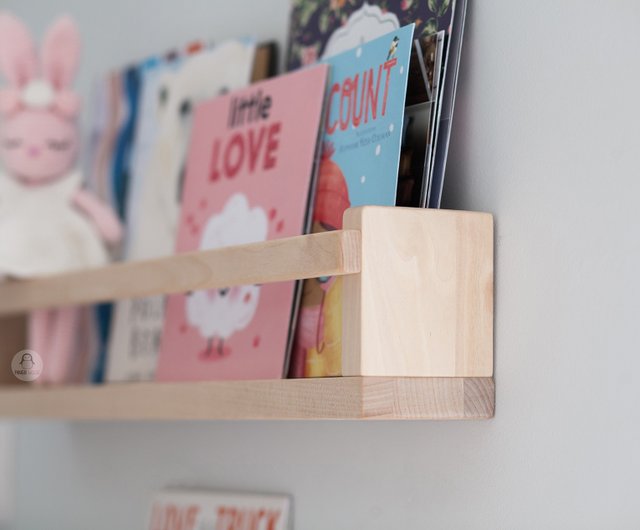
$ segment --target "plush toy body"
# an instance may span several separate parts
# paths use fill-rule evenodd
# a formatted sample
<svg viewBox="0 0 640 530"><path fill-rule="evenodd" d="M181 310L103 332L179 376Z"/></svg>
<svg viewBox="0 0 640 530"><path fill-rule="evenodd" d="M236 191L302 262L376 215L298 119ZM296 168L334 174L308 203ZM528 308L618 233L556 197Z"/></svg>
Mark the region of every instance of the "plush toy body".
<svg viewBox="0 0 640 530"><path fill-rule="evenodd" d="M80 172L75 171L47 185L26 186L5 175L0 176L0 198L2 202L0 209L0 272L5 275L20 277L41 275L65 271L75 268L103 265L107 260L107 253L96 228L89 223L82 211L77 208L77 195L81 180Z"/></svg>
<svg viewBox="0 0 640 530"><path fill-rule="evenodd" d="M40 58L28 30L19 20L7 13L0 13L0 66L10 85L0 92L0 153L4 167L0 176L0 275L23 277L55 273L78 268L97 266L106 263L108 255L103 242L117 242L121 235L121 228L117 219L110 209L81 188L82 180L80 173L74 169L78 151L79 135L76 121L79 109L79 98L70 88L78 63L80 48L79 36L73 20L65 17L54 23L45 37ZM63 381L74 347L75 326L79 320L78 308L35 311L30 317L30 346L44 358L42 381L57 382Z"/></svg>

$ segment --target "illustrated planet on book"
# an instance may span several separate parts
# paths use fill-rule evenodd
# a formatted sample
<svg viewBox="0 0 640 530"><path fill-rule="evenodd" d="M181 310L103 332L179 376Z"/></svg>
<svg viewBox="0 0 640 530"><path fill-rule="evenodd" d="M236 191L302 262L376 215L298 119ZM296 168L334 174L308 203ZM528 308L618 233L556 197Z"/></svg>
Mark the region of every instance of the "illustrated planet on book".
<svg viewBox="0 0 640 530"><path fill-rule="evenodd" d="M304 359L304 366L296 368L306 377L340 374L341 356L340 340L342 331L341 313L342 282L340 277L324 277L307 280L304 285L304 302L300 310L298 331L294 348L300 350L294 356L298 359ZM314 212L314 232L341 229L344 211L350 207L349 191L345 177L340 167L332 158L334 148L332 143L327 142L324 147L322 159L320 164L316 200Z"/></svg>
<svg viewBox="0 0 640 530"><path fill-rule="evenodd" d="M327 142L324 147L322 159L320 164L315 206L313 217L314 222L318 222L327 230L342 229L342 219L344 211L350 207L348 188L343 172L337 163L331 159L334 152L333 143Z"/></svg>

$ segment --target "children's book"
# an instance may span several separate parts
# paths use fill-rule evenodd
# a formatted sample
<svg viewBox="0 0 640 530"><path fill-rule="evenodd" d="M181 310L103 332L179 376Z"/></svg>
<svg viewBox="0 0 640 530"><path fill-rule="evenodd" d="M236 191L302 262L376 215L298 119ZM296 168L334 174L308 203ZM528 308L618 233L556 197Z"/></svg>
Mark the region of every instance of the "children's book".
<svg viewBox="0 0 640 530"><path fill-rule="evenodd" d="M148 61L141 66L142 82L133 158L133 173L129 186L124 258L128 260L148 259L168 255L174 252L186 155L191 130L193 110L198 102L246 85L252 78L256 45L252 41L232 40L210 48L196 42L181 53L174 53L154 61ZM157 296L133 300L124 300L116 303L110 336L107 376L108 381L139 380L152 379L156 368L164 314L165 297Z"/></svg>
<svg viewBox="0 0 640 530"><path fill-rule="evenodd" d="M147 530L286 530L290 528L291 498L283 495L271 495L183 490L176 489L160 492L152 502Z"/></svg>
<svg viewBox="0 0 640 530"><path fill-rule="evenodd" d="M380 205L393 206L396 201L400 153L414 26L408 25L324 61L332 67L329 87L324 135L324 150L319 171L313 220L313 232L320 232L342 228L342 215L348 207L367 205ZM302 300L292 356L291 374L295 377L341 375L342 282L340 276L307 280L304 282Z"/></svg>
<svg viewBox="0 0 640 530"><path fill-rule="evenodd" d="M438 119L432 155L427 204L429 208L439 208L441 204L444 179L450 140L459 68L466 15L467 0L455 0L454 18L448 33L449 40L442 68L442 85L438 103Z"/></svg>
<svg viewBox="0 0 640 530"><path fill-rule="evenodd" d="M197 105L188 157L176 252L212 249L304 234L309 224L309 198L313 190L328 65L321 65L256 84ZM280 378L284 372L292 318L296 308L296 281L261 285L234 286L169 296L156 379L167 381L190 380Z"/></svg>
<svg viewBox="0 0 640 530"><path fill-rule="evenodd" d="M156 320L161 318L162 297L151 297L147 298L120 301L114 307L106 375L108 381L141 380L152 378L156 360L159 340ZM180 54L175 52L161 56L149 58L139 65L140 85L140 98L132 161L132 171L133 177L128 187L128 200L125 206L126 214L126 226L124 246L124 257L128 259L137 251L133 242L138 231L135 225L140 212L140 194L143 187L148 165L155 143L159 127L159 100L160 84L166 72L179 67Z"/></svg>
<svg viewBox="0 0 640 530"><path fill-rule="evenodd" d="M95 84L91 104L91 128L89 145L87 150L86 165L87 185L94 193L113 208L122 223L126 223L125 207L127 191L131 172L131 155L138 108L140 79L137 66L130 66L123 69L113 71L99 79ZM95 335L94 347L85 341L81 351L82 362L75 362L76 366L87 362L89 376L78 379L82 382L89 380L96 383L104 381L109 330L110 330L113 304L104 303L91 308L83 308L83 312L90 311L93 315L87 325L82 327L83 335ZM121 257L122 246L112 249L112 257L116 259Z"/></svg>
<svg viewBox="0 0 640 530"><path fill-rule="evenodd" d="M405 124L399 180L399 186L396 204L400 206L426 206L433 150L438 114L437 110L440 97L441 63L445 31L414 40L414 53L412 57L412 71L409 79L410 85L405 113Z"/></svg>
<svg viewBox="0 0 640 530"><path fill-rule="evenodd" d="M334 1L330 2L323 0L293 0L290 18L289 39L287 58L287 69L291 70L337 54L374 39L408 24L415 24L414 38L418 39L442 30L449 31L454 10L454 0L381 0L374 2L363 0Z"/></svg>
<svg viewBox="0 0 640 530"><path fill-rule="evenodd" d="M427 78L439 81L434 94L429 93L429 104L412 105L407 130L407 148L403 150L403 160L397 205L440 207L450 136L467 0L436 0L422 1L400 0L380 0L373 5L365 0L351 0L336 2L328 2L321 0L293 0L290 21L287 68L292 69L326 58L410 23L415 23L414 39L421 45L427 44L426 40L444 32L444 39L438 40L441 47L439 65L434 62L427 63Z"/></svg>

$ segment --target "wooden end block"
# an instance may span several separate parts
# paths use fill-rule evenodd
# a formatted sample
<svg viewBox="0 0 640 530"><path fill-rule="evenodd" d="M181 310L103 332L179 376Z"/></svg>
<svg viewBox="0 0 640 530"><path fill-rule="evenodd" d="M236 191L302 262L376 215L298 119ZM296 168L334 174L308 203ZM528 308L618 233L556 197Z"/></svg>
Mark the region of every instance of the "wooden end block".
<svg viewBox="0 0 640 530"><path fill-rule="evenodd" d="M361 230L361 273L344 276L343 282L343 376L491 377L493 373L493 217L487 213L409 208L367 206L347 210L344 215L343 228Z"/></svg>

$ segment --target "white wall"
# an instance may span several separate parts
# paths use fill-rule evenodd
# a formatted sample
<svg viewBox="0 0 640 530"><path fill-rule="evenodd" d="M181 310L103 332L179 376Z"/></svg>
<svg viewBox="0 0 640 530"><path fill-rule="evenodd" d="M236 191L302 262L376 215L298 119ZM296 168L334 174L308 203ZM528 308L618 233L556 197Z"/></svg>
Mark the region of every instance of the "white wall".
<svg viewBox="0 0 640 530"><path fill-rule="evenodd" d="M98 424L21 423L18 441L18 528L141 529L151 492L168 484L196 484L214 487L291 492L296 498L296 529L415 528L447 529L640 528L639 398L640 346L640 207L640 63L640 4L632 0L603 2L572 0L471 1L445 200L450 207L492 211L496 217L496 350L497 409L494 421L465 423L427 422L372 423L284 422L145 423ZM105 68L199 35L222 37L255 32L259 37L284 39L287 25L287 1L113 0L108 2L12 0L6 2L40 31L55 11L67 8L78 17L88 41L83 82Z"/></svg>
<svg viewBox="0 0 640 530"><path fill-rule="evenodd" d="M15 484L16 476L16 458L17 454L15 442L16 438L16 429L14 425L10 423L4 422L0 424L0 529L7 528L12 522L14 518L16 488Z"/></svg>

